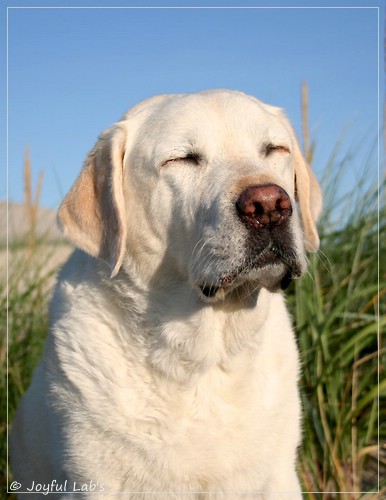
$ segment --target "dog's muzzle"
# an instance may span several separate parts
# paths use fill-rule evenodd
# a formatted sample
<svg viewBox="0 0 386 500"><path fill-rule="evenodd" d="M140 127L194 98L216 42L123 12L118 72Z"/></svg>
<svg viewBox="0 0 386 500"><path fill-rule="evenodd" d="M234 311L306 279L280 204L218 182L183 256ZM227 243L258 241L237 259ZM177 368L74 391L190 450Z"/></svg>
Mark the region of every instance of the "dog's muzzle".
<svg viewBox="0 0 386 500"><path fill-rule="evenodd" d="M301 276L301 270L294 248L292 234L289 225L293 211L289 196L284 189L275 184L249 185L240 194L235 204L236 211L239 219L247 230L245 245L245 257L241 265L212 283L201 283L200 288L203 295L208 298L214 298L218 293L220 289L226 290L239 285L249 280L255 280L270 290L285 289L290 285L293 279Z"/></svg>

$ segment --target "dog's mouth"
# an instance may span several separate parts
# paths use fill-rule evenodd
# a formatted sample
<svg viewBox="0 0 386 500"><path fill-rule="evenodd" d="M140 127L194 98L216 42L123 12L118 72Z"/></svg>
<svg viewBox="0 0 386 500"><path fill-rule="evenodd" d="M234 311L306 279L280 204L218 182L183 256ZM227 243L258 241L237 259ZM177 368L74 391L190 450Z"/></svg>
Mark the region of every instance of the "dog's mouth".
<svg viewBox="0 0 386 500"><path fill-rule="evenodd" d="M199 285L201 292L206 298L211 299L215 298L220 292L224 295L231 290L247 283L256 283L257 288L264 287L271 291L284 290L289 287L293 279L299 278L302 273L301 267L293 251L284 251L280 248L276 248L273 244L271 244L258 254L250 254L248 258L240 265L230 272L224 275L214 282L204 282Z"/></svg>

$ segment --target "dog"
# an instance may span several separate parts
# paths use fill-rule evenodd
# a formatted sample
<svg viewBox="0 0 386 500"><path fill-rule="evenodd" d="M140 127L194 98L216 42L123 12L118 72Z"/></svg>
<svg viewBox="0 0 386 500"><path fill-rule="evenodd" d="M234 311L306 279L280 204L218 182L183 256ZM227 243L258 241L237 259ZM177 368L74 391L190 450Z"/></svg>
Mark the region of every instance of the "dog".
<svg viewBox="0 0 386 500"><path fill-rule="evenodd" d="M306 251L315 252L320 245L316 225L322 203L321 187L303 157L294 131L282 110L237 91L211 90L198 93L155 96L138 104L100 136L58 212L58 224L65 237L77 247L60 272L50 308L50 327L43 358L15 416L11 438L12 473L20 488L35 499L55 493L55 498L121 498L210 499L230 498L292 500L302 497L296 470L296 456L301 434L301 410L298 390L299 364L297 346L282 290L307 271Z"/></svg>

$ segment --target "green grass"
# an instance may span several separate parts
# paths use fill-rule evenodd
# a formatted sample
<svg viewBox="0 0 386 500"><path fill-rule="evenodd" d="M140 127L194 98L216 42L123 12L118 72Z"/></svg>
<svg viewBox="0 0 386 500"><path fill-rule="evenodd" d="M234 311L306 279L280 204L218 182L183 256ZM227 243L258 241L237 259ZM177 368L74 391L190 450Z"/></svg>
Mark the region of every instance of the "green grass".
<svg viewBox="0 0 386 500"><path fill-rule="evenodd" d="M333 492L341 493L340 498L352 499L370 496L345 492L374 492L373 498L386 498L375 493L386 484L378 484L378 451L383 452L383 467L381 459L380 478L386 478L385 449L378 450L378 437L381 444L386 442L386 382L379 368L386 362L386 350L381 347L378 333L386 324L385 304L382 300L386 288L384 268L378 273L378 243L380 256L386 254L385 209L379 212L379 239L377 196L376 189L362 193L357 187L355 192L347 195L334 210L338 212L349 203L351 209L343 225L331 222L335 216L329 204L320 224L321 252L310 259L309 274L305 279L298 281L289 301L294 317L299 341L303 373L301 384L304 415L304 439L300 455L299 468L306 491L325 492L318 494L309 493L308 498L334 498Z"/></svg>
<svg viewBox="0 0 386 500"><path fill-rule="evenodd" d="M310 492L305 497L311 499L332 499L337 497L347 499L362 498L380 498L378 479L378 441L386 443L386 382L380 367L386 363L386 352L378 343L378 328L383 328L386 322L384 296L378 297L378 275L380 293L384 295L386 288L384 267L378 272L378 243L381 255L386 255L385 212L384 207L379 214L380 225L378 239L378 211L376 190L369 188L364 191L359 188L339 201L333 194L337 179L333 177L326 189L327 205L320 223L321 251L310 257L309 273L289 291L288 302L294 317L302 361L302 374L301 387L304 415L303 429L304 439L300 452L299 471L305 490ZM8 377L9 418L11 422L18 401L29 383L33 369L40 358L47 329L47 301L46 286L51 276L44 273L42 268L32 270L27 257L20 257L20 263L9 277L8 311L9 315ZM0 488L4 491L6 484L6 405L3 397L1 408ZM1 283L0 298L0 315L1 329L5 332L7 299L5 293L5 283ZM3 335L0 354L1 373L6 374L6 341ZM384 452L381 462L380 477L386 477ZM1 378L1 392L6 393L5 377ZM345 493L354 491L373 492L372 495ZM342 209L346 215L343 219L339 215ZM34 251L41 251L38 244ZM381 401L378 407L378 391Z"/></svg>
<svg viewBox="0 0 386 500"><path fill-rule="evenodd" d="M42 264L36 266L35 253L45 252L44 264L49 263L51 256L44 244L38 244L32 248L27 247L23 253L14 253L19 249L11 246L9 256L11 262L8 283L8 296L6 292L6 282L4 278L0 285L0 327L2 332L6 332L7 326L7 309L8 311L8 370L7 366L7 338L5 334L1 336L0 353L0 370L2 375L0 381L1 394L8 395L9 412L8 418L11 423L18 401L29 385L33 371L41 357L48 324L47 311L48 307L47 298L47 289L55 271L45 271ZM6 398L2 396L0 410L0 497L7 498L5 491L7 486L6 482L7 460L6 447L7 427L7 415ZM6 376L8 372L8 388Z"/></svg>

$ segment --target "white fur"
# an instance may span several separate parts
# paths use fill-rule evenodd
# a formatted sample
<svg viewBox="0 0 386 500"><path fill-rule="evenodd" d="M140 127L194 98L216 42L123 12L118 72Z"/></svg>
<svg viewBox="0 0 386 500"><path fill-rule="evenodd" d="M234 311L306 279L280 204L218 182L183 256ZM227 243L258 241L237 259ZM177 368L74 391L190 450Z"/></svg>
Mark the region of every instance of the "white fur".
<svg viewBox="0 0 386 500"><path fill-rule="evenodd" d="M282 264L246 271L223 285L221 279L246 260L246 229L237 216L234 203L244 187L269 181L287 190L294 209L289 225L300 270L305 271L304 238L316 249L315 216L309 211L319 212L319 190L300 154L293 132L281 111L235 91L211 91L193 95L159 96L138 105L110 130L105 132L86 161L84 169L59 211L59 223L66 236L84 251L76 250L60 273L50 312L50 330L42 361L15 417L11 442L14 479L21 483L24 490L40 483L54 490L61 484L68 492L53 498L83 498L91 493L67 493L76 488L90 489L97 484L91 497L115 498L115 493L124 492L121 498L209 499L228 498L281 499L294 500L301 497L295 466L300 435L300 406L297 385L299 371L296 344L283 297L276 284L286 272ZM264 156L262 147L267 142L285 144L292 152ZM222 284L213 298L206 298L199 289L205 282ZM298 193L303 225L302 229L295 202L295 174L302 177L302 192ZM193 148L200 156L199 164L181 159ZM28 498L45 498L39 493Z"/></svg>

